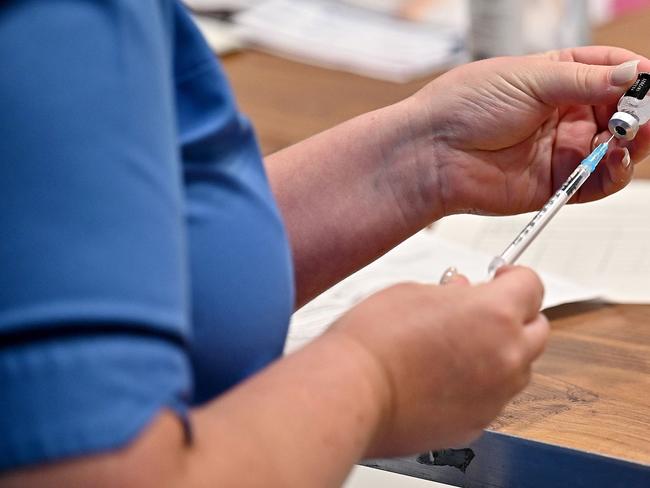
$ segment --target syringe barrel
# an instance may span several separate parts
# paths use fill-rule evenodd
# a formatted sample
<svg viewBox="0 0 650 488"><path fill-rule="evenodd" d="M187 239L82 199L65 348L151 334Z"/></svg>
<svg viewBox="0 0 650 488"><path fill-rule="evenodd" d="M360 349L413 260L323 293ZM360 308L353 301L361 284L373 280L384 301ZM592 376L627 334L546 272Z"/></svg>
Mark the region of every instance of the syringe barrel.
<svg viewBox="0 0 650 488"><path fill-rule="evenodd" d="M558 190L550 200L546 204L535 216L500 256L506 264L513 264L529 246L537 236L545 227L552 218L566 202L569 198L566 192L562 190Z"/></svg>
<svg viewBox="0 0 650 488"><path fill-rule="evenodd" d="M592 171L591 167L584 163L578 166L562 186L534 217L500 256L504 264L509 265L515 262L557 213L576 192L587 179Z"/></svg>
<svg viewBox="0 0 650 488"><path fill-rule="evenodd" d="M609 140L598 146L583 160L560 188L526 226L500 256L495 257L490 264L488 270L488 274L491 278L500 267L513 264L529 246L555 215L579 189L589 177L606 154L609 146Z"/></svg>

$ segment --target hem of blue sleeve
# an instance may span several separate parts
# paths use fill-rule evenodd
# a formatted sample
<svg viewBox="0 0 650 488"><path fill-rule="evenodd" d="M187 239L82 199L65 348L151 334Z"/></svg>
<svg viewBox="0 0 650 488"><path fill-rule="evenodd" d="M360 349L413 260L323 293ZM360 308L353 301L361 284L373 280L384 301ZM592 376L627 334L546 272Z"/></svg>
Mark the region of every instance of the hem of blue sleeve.
<svg viewBox="0 0 650 488"><path fill-rule="evenodd" d="M74 458L100 454L107 454L127 447L138 439L143 432L155 421L158 415L169 410L177 416L182 428L185 440L189 443L192 436L188 413L188 409L173 405L162 405L156 404L139 416L133 416L123 428L119 435L103 436L94 437L93 442L86 445L80 443L73 448L62 450L51 456L43 456L36 459L30 456L19 456L14 458L6 457L0 458L0 474L4 471L64 461Z"/></svg>
<svg viewBox="0 0 650 488"><path fill-rule="evenodd" d="M0 350L0 468L0 472L20 468L61 461L72 458L119 450L136 440L160 412L167 410L176 413L187 442L192 438L188 415L188 401L191 395L191 377L188 359L180 347L154 337L88 335L25 344Z"/></svg>

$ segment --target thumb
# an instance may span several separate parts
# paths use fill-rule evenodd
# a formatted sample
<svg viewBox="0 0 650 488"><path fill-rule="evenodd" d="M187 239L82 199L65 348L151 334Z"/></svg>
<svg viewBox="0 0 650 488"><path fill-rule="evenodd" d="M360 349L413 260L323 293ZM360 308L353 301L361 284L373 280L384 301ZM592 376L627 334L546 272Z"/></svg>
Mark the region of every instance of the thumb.
<svg viewBox="0 0 650 488"><path fill-rule="evenodd" d="M600 105L616 102L628 86L636 79L639 60L632 60L617 66L605 66L591 65L574 62L545 61L539 67L539 71L531 72L529 80L536 95L545 103L549 105L568 105L572 104L593 105Z"/></svg>

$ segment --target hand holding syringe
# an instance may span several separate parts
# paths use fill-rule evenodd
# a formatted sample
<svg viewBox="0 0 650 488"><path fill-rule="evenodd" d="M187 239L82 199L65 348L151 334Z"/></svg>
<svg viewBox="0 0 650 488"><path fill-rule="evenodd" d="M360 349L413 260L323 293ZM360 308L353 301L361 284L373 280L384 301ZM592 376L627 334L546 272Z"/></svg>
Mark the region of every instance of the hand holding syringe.
<svg viewBox="0 0 650 488"><path fill-rule="evenodd" d="M560 188L524 228L509 246L498 256L493 259L488 268L489 278L493 277L498 269L504 266L513 264L522 254L556 214L571 198L586 181L608 152L610 142L615 138L631 142L636 136L641 126L650 121L650 73L644 72L638 74L636 82L626 92L618 103L618 110L610 119L608 126L612 136L609 140L597 146L578 166ZM455 268L449 268L443 277L443 282L456 274Z"/></svg>
<svg viewBox="0 0 650 488"><path fill-rule="evenodd" d="M489 266L488 271L490 278L502 266L513 264L528 247L537 236L557 213L570 199L584 183L607 153L610 141L615 137L613 135L609 140L597 146L587 158L585 158L559 189L525 227L509 246L505 249L503 253L493 259Z"/></svg>
<svg viewBox="0 0 650 488"><path fill-rule="evenodd" d="M566 181L505 250L502 254L494 258L487 269L490 279L500 267L514 263L556 214L570 199L584 183L607 153L610 143L614 137L626 140L632 140L636 135L640 125L647 123L650 118L650 73L640 73L636 82L621 99L618 105L619 112L615 113L610 120L609 129L613 135L609 140L597 146L588 157L584 159Z"/></svg>

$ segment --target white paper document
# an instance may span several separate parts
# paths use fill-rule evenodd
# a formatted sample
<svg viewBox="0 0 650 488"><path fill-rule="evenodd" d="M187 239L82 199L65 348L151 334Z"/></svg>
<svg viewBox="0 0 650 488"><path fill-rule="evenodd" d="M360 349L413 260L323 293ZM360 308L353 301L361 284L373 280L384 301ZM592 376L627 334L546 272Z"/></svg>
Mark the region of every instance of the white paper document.
<svg viewBox="0 0 650 488"><path fill-rule="evenodd" d="M450 66L462 56L463 33L451 25L419 23L402 20L355 6L329 0L269 0L237 15L234 21L240 26L239 33L244 39L262 48L309 63L317 64L393 81L404 81L428 74L437 69Z"/></svg>
<svg viewBox="0 0 650 488"><path fill-rule="evenodd" d="M600 201L582 205L572 205L564 207L523 255L518 263L530 266L540 272L547 272L576 284L600 290L602 298L619 303L650 303L650 182L634 181L626 188L612 196ZM530 219L533 213L512 217L453 216L442 220L436 226L436 233L441 238L492 256L500 254Z"/></svg>
<svg viewBox="0 0 650 488"><path fill-rule="evenodd" d="M343 488L454 488L450 485L444 484L381 470L362 466L355 466L343 486Z"/></svg>
<svg viewBox="0 0 650 488"><path fill-rule="evenodd" d="M426 230L417 234L397 247L375 262L330 289L296 312L293 317L286 347L287 352L297 349L323 332L327 327L352 306L373 293L393 284L408 281L437 284L443 273L450 266L455 266L474 283L487 280L487 269L492 256L471 250L460 244L446 241L440 238L432 230ZM588 286L577 286L568 281L546 273L540 273L546 289L544 308L561 304L592 299L599 295L598 291Z"/></svg>

